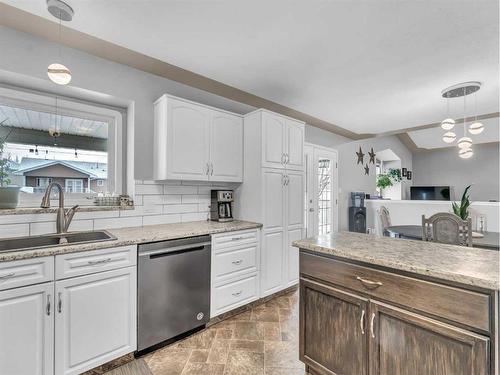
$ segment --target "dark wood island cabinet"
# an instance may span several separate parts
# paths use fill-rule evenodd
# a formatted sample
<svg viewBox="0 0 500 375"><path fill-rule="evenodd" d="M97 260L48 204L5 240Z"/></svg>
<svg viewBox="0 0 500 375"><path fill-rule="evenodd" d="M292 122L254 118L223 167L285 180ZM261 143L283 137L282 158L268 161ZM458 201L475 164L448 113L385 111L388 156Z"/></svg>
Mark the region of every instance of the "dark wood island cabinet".
<svg viewBox="0 0 500 375"><path fill-rule="evenodd" d="M454 246L390 239L342 232L331 236L295 241L300 250L300 358L307 366L311 374L330 375L492 375L497 373L498 346L497 342L498 308L498 253L479 250L480 254L468 253L473 250ZM419 251L422 257L441 255L438 266L428 267L429 258L417 261L406 251ZM474 273L482 270L484 277ZM370 250L356 251L365 246ZM466 263L456 264L461 259Z"/></svg>

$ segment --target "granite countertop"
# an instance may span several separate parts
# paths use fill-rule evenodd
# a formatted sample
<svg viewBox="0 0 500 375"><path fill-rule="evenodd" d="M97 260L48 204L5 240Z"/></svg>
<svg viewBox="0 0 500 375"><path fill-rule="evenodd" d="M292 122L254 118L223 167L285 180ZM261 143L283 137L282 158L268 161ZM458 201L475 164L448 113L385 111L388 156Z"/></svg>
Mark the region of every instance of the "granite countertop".
<svg viewBox="0 0 500 375"><path fill-rule="evenodd" d="M245 221L235 220L231 222L198 221L157 225L123 228L106 230L116 238L116 240L79 244L71 245L73 244L29 250L25 250L0 253L0 262L2 262L61 254L94 250L120 246L174 239L242 230L260 228L263 224Z"/></svg>
<svg viewBox="0 0 500 375"><path fill-rule="evenodd" d="M413 240L399 239L349 232L341 232L330 235L326 235L294 241L292 245L324 256L333 256L385 267L463 284L495 290L500 290L499 272L499 252L495 250L489 250Z"/></svg>

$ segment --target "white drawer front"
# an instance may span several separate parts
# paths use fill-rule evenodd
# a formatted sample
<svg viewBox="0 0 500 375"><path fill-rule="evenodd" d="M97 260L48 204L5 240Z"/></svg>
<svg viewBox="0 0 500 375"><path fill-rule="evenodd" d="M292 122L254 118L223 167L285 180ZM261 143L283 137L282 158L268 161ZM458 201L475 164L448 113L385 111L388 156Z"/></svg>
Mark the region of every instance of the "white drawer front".
<svg viewBox="0 0 500 375"><path fill-rule="evenodd" d="M136 265L137 259L137 246L133 245L82 252L59 255L56 256L56 278L57 280L99 272Z"/></svg>
<svg viewBox="0 0 500 375"><path fill-rule="evenodd" d="M213 290L211 313L211 317L213 317L248 303L258 298L258 275L252 275L240 280L216 287Z"/></svg>
<svg viewBox="0 0 500 375"><path fill-rule="evenodd" d="M258 230L256 229L253 230L229 232L221 234L212 235L212 248L217 249L227 247L233 247L245 244L258 242Z"/></svg>
<svg viewBox="0 0 500 375"><path fill-rule="evenodd" d="M231 249L224 251L217 252L212 256L213 268L213 279L215 283L217 283L230 278L247 273L255 273L257 269L258 244L249 244L251 245L242 246L236 249Z"/></svg>
<svg viewBox="0 0 500 375"><path fill-rule="evenodd" d="M2 290L45 282L54 280L54 258L52 257L44 257L5 262L0 263L0 290Z"/></svg>

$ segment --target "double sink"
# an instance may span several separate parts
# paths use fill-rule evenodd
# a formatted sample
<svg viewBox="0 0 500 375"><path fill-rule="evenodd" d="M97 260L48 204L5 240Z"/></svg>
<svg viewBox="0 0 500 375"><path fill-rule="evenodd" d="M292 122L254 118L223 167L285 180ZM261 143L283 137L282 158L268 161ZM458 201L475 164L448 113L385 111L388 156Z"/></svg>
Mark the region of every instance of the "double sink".
<svg viewBox="0 0 500 375"><path fill-rule="evenodd" d="M0 240L0 253L13 251L28 250L51 247L63 246L69 244L73 245L96 242L115 240L116 238L106 231L103 230L99 231L75 232L66 233L37 236L33 236L10 238Z"/></svg>

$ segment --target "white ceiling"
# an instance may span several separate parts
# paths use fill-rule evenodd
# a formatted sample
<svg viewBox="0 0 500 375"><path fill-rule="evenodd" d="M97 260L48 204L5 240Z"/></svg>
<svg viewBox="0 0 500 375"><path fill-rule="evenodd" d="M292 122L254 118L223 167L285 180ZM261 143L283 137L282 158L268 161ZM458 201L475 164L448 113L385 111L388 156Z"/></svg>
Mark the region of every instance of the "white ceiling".
<svg viewBox="0 0 500 375"><path fill-rule="evenodd" d="M69 134L107 139L108 135L108 124L104 122L68 116L57 115L49 113L12 107L4 105L0 105L0 122L4 125L20 128L39 130L46 131L53 130L57 127L58 131L63 134Z"/></svg>
<svg viewBox="0 0 500 375"><path fill-rule="evenodd" d="M431 128L422 130L408 132L408 134L418 148L431 149L447 147L456 147L456 142L449 144L442 141L442 136L446 132L439 127L435 128ZM477 144L495 142L500 142L500 130L499 117L495 118L487 119L479 121L484 124L484 129L482 133L478 135L472 135L467 132L467 136L473 140L473 144ZM453 130L457 136L457 140L464 135L462 124L457 124Z"/></svg>
<svg viewBox="0 0 500 375"><path fill-rule="evenodd" d="M67 0L76 11L75 19L67 25L78 30L173 64L359 133L380 133L440 121L446 109L439 91L450 85L473 80L482 82L483 86L478 95L478 113L498 112L499 78L499 21L498 0L440 0L426 1L404 0L353 1L347 0L328 1L320 0L242 0L184 1L162 0L133 1L129 0ZM3 0L6 3L53 20L45 6L45 0ZM452 117L461 117L461 108L452 108Z"/></svg>

